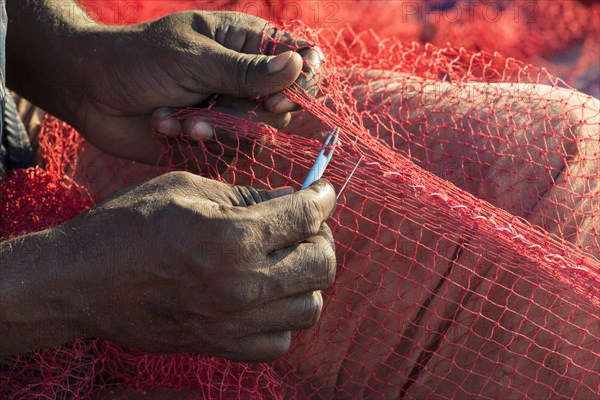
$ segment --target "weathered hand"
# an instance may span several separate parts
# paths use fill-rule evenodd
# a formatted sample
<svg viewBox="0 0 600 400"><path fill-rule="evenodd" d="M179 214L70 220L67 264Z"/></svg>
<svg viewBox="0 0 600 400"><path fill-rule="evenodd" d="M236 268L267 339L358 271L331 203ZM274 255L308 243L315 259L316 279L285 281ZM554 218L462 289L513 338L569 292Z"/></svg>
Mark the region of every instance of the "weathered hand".
<svg viewBox="0 0 600 400"><path fill-rule="evenodd" d="M103 250L84 275L87 283L78 285L79 293L86 293L87 331L92 335L112 340L125 345L155 352L191 352L254 361L274 359L284 354L290 345L291 331L311 327L319 318L324 303L319 291L332 285L335 274L335 256L332 234L324 223L335 207L335 193L328 183L320 181L306 190L291 194L291 189L273 193L232 186L182 172L164 175L121 194L65 226L65 231L84 236L88 233Z"/></svg>
<svg viewBox="0 0 600 400"><path fill-rule="evenodd" d="M167 118L175 107L199 106L215 94L224 95L217 102L217 109L222 112L248 117L247 110L253 108L255 120L280 128L286 125L296 106L278 93L296 81L311 93L316 94L323 64L321 52L302 40L298 52L292 52L285 44L274 46L274 56L258 55L266 21L245 14L225 12L182 12L151 22L125 28L102 30L85 44L86 50L81 50L85 63L77 70L84 85L83 95L71 104L69 121L94 145L116 156L155 165L160 155L160 150L152 136L153 129L167 136L183 135L188 140L201 140L215 135L220 140L227 140L227 132L214 131L211 126L197 119L183 121ZM298 44L298 40L285 33L284 40ZM253 99L264 98L261 103Z"/></svg>

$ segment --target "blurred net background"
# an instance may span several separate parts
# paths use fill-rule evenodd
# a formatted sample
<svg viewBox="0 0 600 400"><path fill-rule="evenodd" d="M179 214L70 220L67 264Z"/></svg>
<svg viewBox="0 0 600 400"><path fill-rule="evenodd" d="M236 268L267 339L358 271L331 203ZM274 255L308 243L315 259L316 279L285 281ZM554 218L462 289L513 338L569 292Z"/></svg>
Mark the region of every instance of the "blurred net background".
<svg viewBox="0 0 600 400"><path fill-rule="evenodd" d="M47 116L39 142L44 154L44 168L13 172L1 185L0 237L5 238L59 224L123 188L172 170L202 171L204 175L234 183L266 188L288 185L299 187L318 153L326 131L340 126L342 140L326 176L339 190L360 157L365 157L341 198L331 223L337 243L338 273L334 287L327 292L324 316L315 328L295 335L291 353L273 364L248 364L194 355L151 355L96 339L82 339L59 348L21 355L2 362L0 393L2 398L61 398L126 396L123 391L183 390L179 397L232 398L595 398L600 397L600 252L600 119L598 98L600 89L600 6L590 1L277 1L83 1L90 14L107 23L131 24L187 9L238 11L256 15L321 46L326 56L327 77L316 100L295 89L286 93L304 107L284 131L222 115L209 107L180 110L178 117L200 116L237 135L238 141L215 140L201 145L183 140L165 142L162 165L153 168L115 159L86 143L68 125ZM265 147L259 155L250 156L236 152L241 139ZM284 45L278 36L265 33L263 52ZM235 155L233 164L224 171L226 153Z"/></svg>

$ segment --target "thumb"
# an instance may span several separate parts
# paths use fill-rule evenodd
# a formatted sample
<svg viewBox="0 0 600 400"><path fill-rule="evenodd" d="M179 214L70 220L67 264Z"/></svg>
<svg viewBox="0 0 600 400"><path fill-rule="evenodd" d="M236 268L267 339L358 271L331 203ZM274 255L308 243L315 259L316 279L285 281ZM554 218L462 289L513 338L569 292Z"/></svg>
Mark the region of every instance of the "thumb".
<svg viewBox="0 0 600 400"><path fill-rule="evenodd" d="M299 75L302 69L303 63L302 57L296 52L288 51L275 56L257 55L240 53L218 45L221 49L212 53L213 58L204 64L210 69L207 82L212 92L219 94L226 94L234 96L251 98L267 96L280 91L292 85Z"/></svg>
<svg viewBox="0 0 600 400"><path fill-rule="evenodd" d="M285 187L281 187L269 190L258 190L261 200L261 202L268 201L276 198L281 197L287 196L295 193L295 191L292 187L286 186Z"/></svg>
<svg viewBox="0 0 600 400"><path fill-rule="evenodd" d="M269 190L268 192L271 199L290 195L295 193L295 191L292 187L286 186L274 189Z"/></svg>

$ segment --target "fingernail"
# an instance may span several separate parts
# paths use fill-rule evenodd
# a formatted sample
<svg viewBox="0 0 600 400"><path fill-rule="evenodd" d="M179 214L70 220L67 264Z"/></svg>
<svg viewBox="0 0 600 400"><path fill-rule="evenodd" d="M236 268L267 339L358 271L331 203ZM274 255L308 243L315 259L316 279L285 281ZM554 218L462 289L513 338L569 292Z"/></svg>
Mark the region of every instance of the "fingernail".
<svg viewBox="0 0 600 400"><path fill-rule="evenodd" d="M330 182L325 179L319 179L307 188L316 192L320 199L325 199L329 196L331 196L330 199L332 201L330 210L327 218L331 217L335 211L337 207L336 194L335 190L333 186Z"/></svg>
<svg viewBox="0 0 600 400"><path fill-rule="evenodd" d="M268 72L272 74L284 70L289 63L291 59L293 52L285 52L274 57L270 59L267 64Z"/></svg>
<svg viewBox="0 0 600 400"><path fill-rule="evenodd" d="M275 113L279 113L288 112L294 109L296 105L294 102L287 98L283 98L274 108L273 110Z"/></svg>
<svg viewBox="0 0 600 400"><path fill-rule="evenodd" d="M327 189L334 190L335 193L335 190L330 182L323 178L320 179L312 183L309 187L310 188L318 192L321 192Z"/></svg>
<svg viewBox="0 0 600 400"><path fill-rule="evenodd" d="M160 122L158 128L158 132L165 135L170 136L176 136L180 134L181 130L180 126L179 121L178 121L174 119L165 119L161 121Z"/></svg>
<svg viewBox="0 0 600 400"><path fill-rule="evenodd" d="M203 121L198 121L194 123L190 136L193 139L197 141L201 141L213 139L215 135L213 127L207 123Z"/></svg>

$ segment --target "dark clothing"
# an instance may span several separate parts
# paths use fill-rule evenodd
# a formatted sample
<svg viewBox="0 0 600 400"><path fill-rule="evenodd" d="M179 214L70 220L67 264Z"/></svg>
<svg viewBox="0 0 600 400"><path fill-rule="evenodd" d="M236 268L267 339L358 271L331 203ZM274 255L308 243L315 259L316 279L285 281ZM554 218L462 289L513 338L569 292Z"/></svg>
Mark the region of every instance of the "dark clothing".
<svg viewBox="0 0 600 400"><path fill-rule="evenodd" d="M5 85L6 79L6 55L5 50L7 27L7 18L4 0L0 0L0 111L0 179L9 169L26 168L34 165L34 158L25 128L20 120L15 103Z"/></svg>
<svg viewBox="0 0 600 400"><path fill-rule="evenodd" d="M5 82L5 46L6 40L7 18L5 7L4 0L0 0L1 4L0 17L1 20L0 25L0 115L4 115L6 93ZM4 175L8 164L8 155L3 133L3 118L0 118L0 178Z"/></svg>

